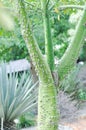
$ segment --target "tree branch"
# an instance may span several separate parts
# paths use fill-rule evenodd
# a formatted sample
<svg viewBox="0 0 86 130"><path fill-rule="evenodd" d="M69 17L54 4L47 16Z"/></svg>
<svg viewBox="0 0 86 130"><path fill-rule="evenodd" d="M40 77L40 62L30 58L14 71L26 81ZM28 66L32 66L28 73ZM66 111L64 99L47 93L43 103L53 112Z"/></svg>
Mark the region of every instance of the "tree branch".
<svg viewBox="0 0 86 130"><path fill-rule="evenodd" d="M41 0L41 7L43 11L42 14L44 24L44 28L45 40L45 52L47 61L49 65L51 71L53 72L54 68L54 57L53 46L52 41L51 30L49 16L48 4L46 7L46 2L49 2L49 0L47 1L48 0L43 1L45 0Z"/></svg>
<svg viewBox="0 0 86 130"><path fill-rule="evenodd" d="M61 59L58 65L58 72L61 80L72 68L73 68L76 63L76 61L79 55L80 50L83 45L85 36L86 36L86 25L85 27L86 19L86 7L85 7L79 22L78 23L78 24L76 28L75 34L70 44L65 53Z"/></svg>
<svg viewBox="0 0 86 130"><path fill-rule="evenodd" d="M39 48L36 40L33 34L30 23L29 18L27 18L27 14L25 8L24 1L20 0L16 0L18 1L18 5L17 3L18 6L20 22L22 35L26 43L28 50L30 54L30 56L32 60L33 64L40 79L40 81L46 81L46 79L51 79L52 83L53 82L50 70L47 63L44 58Z"/></svg>
<svg viewBox="0 0 86 130"><path fill-rule="evenodd" d="M36 6L30 2L28 2L25 0L24 1L25 3L34 7Z"/></svg>
<svg viewBox="0 0 86 130"><path fill-rule="evenodd" d="M76 5L61 5L63 6L59 6L58 9L60 10L71 9L69 8L74 9L74 8L77 9L83 10L84 8L84 6Z"/></svg>

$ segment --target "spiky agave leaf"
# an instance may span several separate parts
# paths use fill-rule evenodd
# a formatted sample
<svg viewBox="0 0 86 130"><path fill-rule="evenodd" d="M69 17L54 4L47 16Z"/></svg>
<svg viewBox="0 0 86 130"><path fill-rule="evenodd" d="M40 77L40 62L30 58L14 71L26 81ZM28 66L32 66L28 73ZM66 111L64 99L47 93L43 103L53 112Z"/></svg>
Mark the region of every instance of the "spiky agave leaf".
<svg viewBox="0 0 86 130"><path fill-rule="evenodd" d="M10 121L14 121L13 120L21 115L27 111L36 104L37 94L37 89L36 87L37 83L33 84L33 79L31 75L28 76L28 78L26 78L26 74L25 71L22 75L20 81L18 78L18 74L14 73L11 73L11 72L8 74L7 75L6 64L3 63L0 69L0 113L2 113L4 114L0 115L1 118L3 115L4 120Z"/></svg>

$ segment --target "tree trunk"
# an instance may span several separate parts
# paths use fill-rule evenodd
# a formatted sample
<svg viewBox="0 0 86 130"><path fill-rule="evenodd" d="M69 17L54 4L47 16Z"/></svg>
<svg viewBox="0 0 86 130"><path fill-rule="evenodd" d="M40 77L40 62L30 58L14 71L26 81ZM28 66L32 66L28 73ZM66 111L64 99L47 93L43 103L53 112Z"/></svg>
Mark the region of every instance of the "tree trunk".
<svg viewBox="0 0 86 130"><path fill-rule="evenodd" d="M56 96L57 98L56 94L57 96L56 90L53 84L52 83L48 84L48 83L43 84L45 83L41 83L39 89L38 105L38 113L39 111L38 120L38 130L57 130L58 128L58 123L59 115L56 110L58 109L57 107L57 103Z"/></svg>
<svg viewBox="0 0 86 130"><path fill-rule="evenodd" d="M25 41L32 60L34 66L39 78L39 85L38 108L38 130L57 130L58 122L58 112L56 108L57 108L56 91L56 87L55 89L54 83L50 69L39 48L35 38L34 38L32 30L31 31L30 21L28 21L27 15L24 4L24 1L20 0L18 0L18 6L20 19L21 27L22 34Z"/></svg>

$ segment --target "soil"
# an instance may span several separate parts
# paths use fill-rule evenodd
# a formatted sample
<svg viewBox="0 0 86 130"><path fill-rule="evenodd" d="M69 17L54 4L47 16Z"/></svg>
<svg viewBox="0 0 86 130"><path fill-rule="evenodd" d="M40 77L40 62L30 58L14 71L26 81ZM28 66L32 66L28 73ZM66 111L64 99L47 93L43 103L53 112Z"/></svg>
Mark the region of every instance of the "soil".
<svg viewBox="0 0 86 130"><path fill-rule="evenodd" d="M86 119L81 119L77 121L70 124L67 124L67 123L59 125L59 130L86 130ZM36 127L30 127L32 128L21 129L24 130L37 130Z"/></svg>
<svg viewBox="0 0 86 130"><path fill-rule="evenodd" d="M66 124L68 123L61 125L59 125L59 130L86 130L86 119L82 119L76 122L70 123L72 124ZM24 130L36 130L36 127L30 127L32 128L21 129Z"/></svg>
<svg viewBox="0 0 86 130"><path fill-rule="evenodd" d="M84 102L81 107L78 113L76 121L74 118L74 121L70 122L72 123L66 122L63 123L62 121L59 125L59 130L86 130L86 102ZM30 128L21 129L24 130L37 130L36 127L28 127Z"/></svg>
<svg viewBox="0 0 86 130"><path fill-rule="evenodd" d="M62 124L59 125L59 130L86 130L86 119L81 119L77 121L69 124L68 123ZM38 127L32 127L23 129L21 130L38 130L36 128Z"/></svg>

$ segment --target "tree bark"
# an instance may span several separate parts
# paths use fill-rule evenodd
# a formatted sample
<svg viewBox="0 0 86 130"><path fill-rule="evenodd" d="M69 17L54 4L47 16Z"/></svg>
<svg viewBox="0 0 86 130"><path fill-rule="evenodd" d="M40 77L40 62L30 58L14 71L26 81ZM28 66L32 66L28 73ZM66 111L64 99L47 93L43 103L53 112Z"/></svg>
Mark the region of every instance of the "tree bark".
<svg viewBox="0 0 86 130"><path fill-rule="evenodd" d="M34 39L33 33L31 29L30 22L28 22L28 21L25 9L24 3L25 2L21 0L17 0L18 2L19 15L21 27L22 34L25 41L32 60L34 66L39 78L39 85L38 106L38 130L57 130L58 124L58 112L56 108L58 108L57 107L56 90L50 69L39 48L35 38Z"/></svg>

